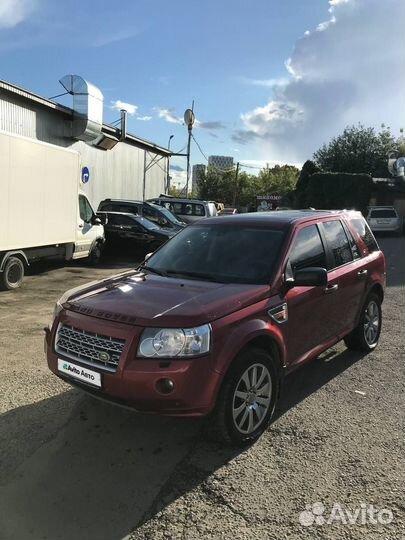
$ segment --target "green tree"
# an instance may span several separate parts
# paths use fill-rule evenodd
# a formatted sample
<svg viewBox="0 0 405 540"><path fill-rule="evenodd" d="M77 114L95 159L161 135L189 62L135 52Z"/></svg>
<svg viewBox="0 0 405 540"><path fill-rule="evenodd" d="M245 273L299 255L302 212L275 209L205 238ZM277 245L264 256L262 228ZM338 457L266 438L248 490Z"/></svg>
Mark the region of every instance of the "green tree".
<svg viewBox="0 0 405 540"><path fill-rule="evenodd" d="M315 173L320 172L320 168L311 160L307 160L304 164L301 170L296 184L295 203L295 207L300 208L304 208L308 206L308 203L306 193L308 186L310 176Z"/></svg>
<svg viewBox="0 0 405 540"><path fill-rule="evenodd" d="M259 187L259 191L258 195L266 195L264 194L275 192L283 195L295 189L299 173L299 170L294 166L289 165L276 165L272 168L267 167L261 170L258 175Z"/></svg>
<svg viewBox="0 0 405 540"><path fill-rule="evenodd" d="M348 126L342 134L332 139L328 144L324 144L313 156L316 165L325 171L334 172L357 173L364 173L369 174L374 177L385 177L388 175L387 164L387 159L388 151L397 146L399 142L391 133L390 129L382 124L381 129L378 133L373 127L366 128L361 124Z"/></svg>

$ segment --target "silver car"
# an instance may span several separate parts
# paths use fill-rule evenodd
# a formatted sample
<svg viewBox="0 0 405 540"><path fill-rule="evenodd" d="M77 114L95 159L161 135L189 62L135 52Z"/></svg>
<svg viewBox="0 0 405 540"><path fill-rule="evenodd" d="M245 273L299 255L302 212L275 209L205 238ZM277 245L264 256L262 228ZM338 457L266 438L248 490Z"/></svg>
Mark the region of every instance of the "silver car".
<svg viewBox="0 0 405 540"><path fill-rule="evenodd" d="M390 206L376 206L372 207L369 207L367 218L367 221L370 227L373 232L390 232L397 233L401 232L402 226L400 218L397 212L394 207Z"/></svg>
<svg viewBox="0 0 405 540"><path fill-rule="evenodd" d="M217 209L214 202L194 199L170 197L160 196L162 197L155 198L148 201L166 208L176 215L183 221L187 223L191 223L209 217L217 216Z"/></svg>

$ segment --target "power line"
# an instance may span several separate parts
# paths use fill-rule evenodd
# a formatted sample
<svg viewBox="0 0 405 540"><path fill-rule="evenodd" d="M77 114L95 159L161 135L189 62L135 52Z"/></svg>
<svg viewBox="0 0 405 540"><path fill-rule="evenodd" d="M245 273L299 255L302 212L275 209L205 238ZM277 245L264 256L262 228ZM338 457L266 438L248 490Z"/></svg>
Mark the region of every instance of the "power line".
<svg viewBox="0 0 405 540"><path fill-rule="evenodd" d="M196 139L194 135L195 134L191 134L192 137L198 148L200 152L208 163L208 159L207 157L203 151L200 145Z"/></svg>

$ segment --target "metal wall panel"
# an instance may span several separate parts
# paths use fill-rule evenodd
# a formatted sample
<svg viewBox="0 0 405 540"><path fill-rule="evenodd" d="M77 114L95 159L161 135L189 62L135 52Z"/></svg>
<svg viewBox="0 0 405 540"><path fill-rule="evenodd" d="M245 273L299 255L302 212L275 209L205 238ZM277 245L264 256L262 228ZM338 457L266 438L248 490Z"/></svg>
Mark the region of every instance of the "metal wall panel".
<svg viewBox="0 0 405 540"><path fill-rule="evenodd" d="M107 151L98 149L83 142L64 137L66 122L70 120L66 115L58 111L49 110L34 102L28 102L23 98L16 96L14 101L7 95L0 93L0 129L12 133L39 140L75 150L80 153L82 166L87 166L90 171L90 181L86 184L82 184L79 177L80 187L88 196L96 209L100 201L105 198L122 198L142 200L143 194L144 164L145 151L132 145L120 142L112 149ZM158 162L147 171L145 186L145 198L155 197L164 192L166 176L167 158L157 157ZM151 152L146 152L146 164L156 155Z"/></svg>

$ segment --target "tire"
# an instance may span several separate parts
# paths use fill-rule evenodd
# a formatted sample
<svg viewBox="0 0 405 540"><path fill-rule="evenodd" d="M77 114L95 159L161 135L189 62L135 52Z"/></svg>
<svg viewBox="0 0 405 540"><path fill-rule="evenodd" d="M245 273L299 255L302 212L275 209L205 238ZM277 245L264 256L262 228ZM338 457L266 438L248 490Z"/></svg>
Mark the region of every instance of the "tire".
<svg viewBox="0 0 405 540"><path fill-rule="evenodd" d="M99 264L101 259L102 253L102 245L98 241L93 248L88 258L89 264L93 266L95 266Z"/></svg>
<svg viewBox="0 0 405 540"><path fill-rule="evenodd" d="M371 293L367 298L363 306L358 326L348 335L343 339L348 349L369 352L376 348L380 336L382 325L382 320L381 299L377 294Z"/></svg>
<svg viewBox="0 0 405 540"><path fill-rule="evenodd" d="M12 256L8 258L3 271L0 275L0 288L3 290L13 290L19 288L24 278L25 272L25 267L23 262L20 258Z"/></svg>
<svg viewBox="0 0 405 540"><path fill-rule="evenodd" d="M267 428L273 415L278 395L279 385L278 367L275 361L269 353L262 349L253 347L248 347L239 354L226 375L221 388L214 412L207 418L206 429L208 436L218 442L238 446L244 446L256 441ZM256 386L253 378L256 369ZM247 382L251 385L249 389Z"/></svg>

